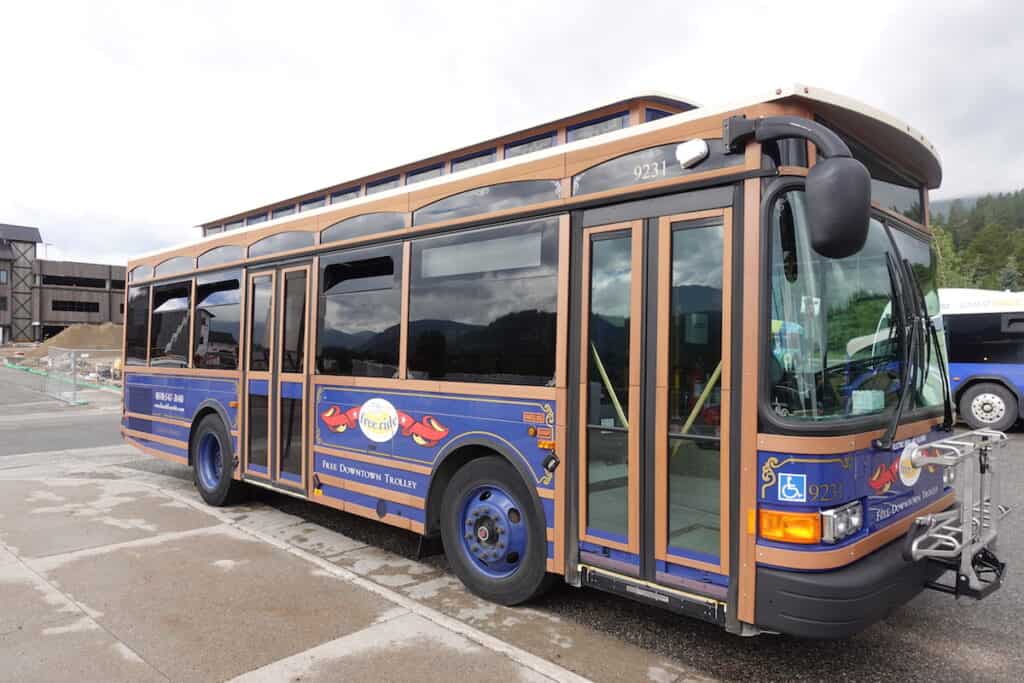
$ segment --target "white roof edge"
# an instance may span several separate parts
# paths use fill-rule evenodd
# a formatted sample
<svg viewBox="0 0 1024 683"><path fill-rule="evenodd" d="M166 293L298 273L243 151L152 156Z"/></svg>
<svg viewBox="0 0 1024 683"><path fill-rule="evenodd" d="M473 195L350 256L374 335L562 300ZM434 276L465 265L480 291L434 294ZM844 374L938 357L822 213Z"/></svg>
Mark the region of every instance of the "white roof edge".
<svg viewBox="0 0 1024 683"><path fill-rule="evenodd" d="M944 288L939 290L940 308L942 315L951 315L975 313L1013 313L1024 312L1024 292L1018 292L962 288Z"/></svg>
<svg viewBox="0 0 1024 683"><path fill-rule="evenodd" d="M545 149L420 182L414 185L417 190L489 173L498 169L507 168L621 139L625 139L682 123L789 97L798 97L838 106L877 120L912 137L938 158L933 146L924 136L902 121L858 101L826 90L798 84L772 89L769 94L757 95L724 103L701 107L590 138ZM400 186L393 189L355 198L339 204L333 204L230 231L231 234L240 234L290 222L300 217L314 216L330 212L340 207L351 207L406 193L411 186ZM183 242L175 245L143 253L130 260L137 261L204 242L217 240L226 232ZM669 94L656 95L650 92L611 102L657 96L681 99Z"/></svg>

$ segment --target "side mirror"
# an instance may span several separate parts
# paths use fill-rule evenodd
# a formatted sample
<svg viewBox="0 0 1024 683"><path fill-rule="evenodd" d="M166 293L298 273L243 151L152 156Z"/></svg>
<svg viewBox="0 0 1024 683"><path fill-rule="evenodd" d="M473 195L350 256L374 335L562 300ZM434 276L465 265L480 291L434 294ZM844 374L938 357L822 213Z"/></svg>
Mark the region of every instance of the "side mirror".
<svg viewBox="0 0 1024 683"><path fill-rule="evenodd" d="M863 164L849 156L834 156L819 160L808 172L805 188L811 247L820 255L835 259L852 256L862 249L867 239L870 217L871 193L871 182L869 173Z"/></svg>

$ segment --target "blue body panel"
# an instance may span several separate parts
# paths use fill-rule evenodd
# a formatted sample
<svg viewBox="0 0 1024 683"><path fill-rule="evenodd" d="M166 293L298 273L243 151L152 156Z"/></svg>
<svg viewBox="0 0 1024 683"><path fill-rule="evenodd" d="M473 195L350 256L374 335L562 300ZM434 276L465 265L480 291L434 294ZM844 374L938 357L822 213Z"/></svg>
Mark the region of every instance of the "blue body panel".
<svg viewBox="0 0 1024 683"><path fill-rule="evenodd" d="M981 378L987 380L998 379L1002 381L1020 396L1024 393L1024 364L990 363L958 363L950 362L949 367L950 387L954 394L964 385L974 379ZM1024 404L1020 407L1024 410Z"/></svg>
<svg viewBox="0 0 1024 683"><path fill-rule="evenodd" d="M434 471L447 456L462 446L476 444L488 445L505 454L527 477L528 483L541 490L553 491L555 478L542 467L551 450L540 447L540 441L553 441L557 436L554 421L555 401L489 397L421 391L406 391L320 385L316 387L313 474L320 474L419 498L425 507L431 476L415 470ZM421 522L425 519L423 509L375 499L343 489L324 485L321 490L322 495L380 510ZM553 499L541 497L547 528L554 528L555 514ZM553 544L549 544L549 558L554 556ZM391 459L397 463L393 468L386 465Z"/></svg>
<svg viewBox="0 0 1024 683"><path fill-rule="evenodd" d="M174 419L191 423L201 404L208 400L215 401L230 419L232 429L237 429L237 410L229 405L238 400L237 382L232 379L218 379L162 375L147 375L134 372L126 375L124 395L125 406L128 412Z"/></svg>
<svg viewBox="0 0 1024 683"><path fill-rule="evenodd" d="M810 551L834 550L853 543L906 517L914 514L922 507L942 497L949 490L943 487L941 467L927 467L920 470L900 470L900 459L907 441L895 443L892 449L884 450L871 448L836 454L823 455L791 454L767 451L758 451L758 507L799 511L814 511L836 507L855 500L862 500L865 514L863 530L835 544L799 545L799 550ZM943 432L933 431L914 438L915 443L927 443L949 435ZM759 545L792 549L796 546L759 539Z"/></svg>

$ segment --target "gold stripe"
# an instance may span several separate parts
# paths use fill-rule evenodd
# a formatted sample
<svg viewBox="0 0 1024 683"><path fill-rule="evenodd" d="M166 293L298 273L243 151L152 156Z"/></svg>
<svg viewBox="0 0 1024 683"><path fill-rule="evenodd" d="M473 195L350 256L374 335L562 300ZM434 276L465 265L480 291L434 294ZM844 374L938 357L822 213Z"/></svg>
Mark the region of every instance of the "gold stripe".
<svg viewBox="0 0 1024 683"><path fill-rule="evenodd" d="M419 497L410 494L402 493L318 472L317 476L323 483L364 495L379 498L418 509L425 509L425 500Z"/></svg>
<svg viewBox="0 0 1024 683"><path fill-rule="evenodd" d="M166 437L161 436L124 428L121 429L123 435L139 438L161 444L181 448L187 452L189 447L187 443Z"/></svg>

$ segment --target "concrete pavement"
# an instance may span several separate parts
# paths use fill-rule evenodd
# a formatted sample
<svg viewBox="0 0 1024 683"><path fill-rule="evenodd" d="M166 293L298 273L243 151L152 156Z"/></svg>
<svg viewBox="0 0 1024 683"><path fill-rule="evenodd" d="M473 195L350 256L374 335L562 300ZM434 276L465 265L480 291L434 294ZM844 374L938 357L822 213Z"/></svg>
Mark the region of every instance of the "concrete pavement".
<svg viewBox="0 0 1024 683"><path fill-rule="evenodd" d="M129 447L121 446L15 455L0 459L0 606L0 680L427 680L495 676L500 680L582 680L591 675L606 680L688 680L701 677L632 646L599 636L605 649L574 649L575 638L595 639L586 629L531 609L508 609L480 601L443 571L363 543L256 502L219 510L204 506L179 468L155 472Z"/></svg>

